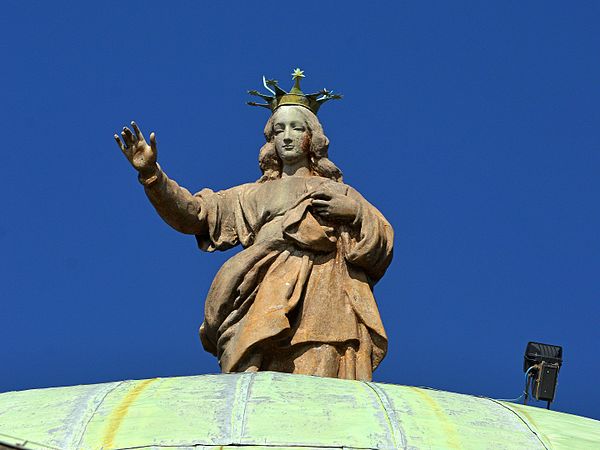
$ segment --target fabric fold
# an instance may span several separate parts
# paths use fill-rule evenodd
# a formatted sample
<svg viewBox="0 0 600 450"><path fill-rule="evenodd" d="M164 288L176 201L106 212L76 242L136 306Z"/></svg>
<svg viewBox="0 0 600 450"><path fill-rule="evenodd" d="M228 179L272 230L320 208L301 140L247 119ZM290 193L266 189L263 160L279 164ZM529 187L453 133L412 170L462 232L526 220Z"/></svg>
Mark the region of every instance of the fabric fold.
<svg viewBox="0 0 600 450"><path fill-rule="evenodd" d="M243 370L244 361L252 354L260 368L267 368L269 355L280 354L290 358L289 364L293 371L295 353L304 348L320 344L328 344L340 349L340 366L338 377L368 379L387 352L387 338L372 291L373 286L387 269L392 257L393 233L385 218L357 192L347 185L318 177L290 177L278 180L244 185L221 192L202 191L196 195L200 205L199 217L203 232L195 236L200 248L206 251L223 250L240 244L245 248L226 262L215 276L206 300L204 322L199 331L204 348L218 356L223 372ZM311 194L324 187L339 195L349 195L359 206L354 223L336 224L321 218L311 210Z"/></svg>

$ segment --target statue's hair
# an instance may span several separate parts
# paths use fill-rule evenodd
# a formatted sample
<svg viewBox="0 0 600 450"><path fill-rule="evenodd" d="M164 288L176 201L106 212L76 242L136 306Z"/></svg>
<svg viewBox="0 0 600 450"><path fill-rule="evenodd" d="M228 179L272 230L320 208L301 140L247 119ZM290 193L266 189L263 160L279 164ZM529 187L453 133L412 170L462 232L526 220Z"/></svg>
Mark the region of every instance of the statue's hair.
<svg viewBox="0 0 600 450"><path fill-rule="evenodd" d="M283 106L286 107L294 107L298 109L305 121L308 132L309 142L302 147L309 153L309 162L311 172L315 175L331 179L335 181L342 182L342 173L338 167L328 158L328 152L329 140L325 135L322 127L315 114L306 108L298 106ZM273 120L275 113L269 118L265 126L264 133L267 143L260 149L259 156L259 165L263 175L257 182L264 182L280 178L283 164L277 153L274 141L274 125Z"/></svg>

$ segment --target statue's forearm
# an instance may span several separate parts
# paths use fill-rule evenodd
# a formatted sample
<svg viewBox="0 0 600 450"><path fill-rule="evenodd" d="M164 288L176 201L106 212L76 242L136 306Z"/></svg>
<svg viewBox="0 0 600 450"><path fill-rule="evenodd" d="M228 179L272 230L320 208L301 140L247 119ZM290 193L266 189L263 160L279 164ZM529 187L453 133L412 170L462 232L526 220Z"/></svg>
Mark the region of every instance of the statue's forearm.
<svg viewBox="0 0 600 450"><path fill-rule="evenodd" d="M180 186L173 180L169 179L167 175L159 168L158 168L154 175L147 178L140 177L140 181L144 186L146 194L158 213L165 222L178 231L187 234L200 234L202 231L202 224L199 218L200 208L200 201L195 197L186 189Z"/></svg>

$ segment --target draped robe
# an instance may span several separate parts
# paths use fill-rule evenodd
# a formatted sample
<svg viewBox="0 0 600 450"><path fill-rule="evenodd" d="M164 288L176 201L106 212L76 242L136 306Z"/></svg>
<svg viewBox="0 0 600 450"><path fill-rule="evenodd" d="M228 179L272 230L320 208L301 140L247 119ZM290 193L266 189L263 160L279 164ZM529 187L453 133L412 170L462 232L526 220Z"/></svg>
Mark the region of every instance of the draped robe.
<svg viewBox="0 0 600 450"><path fill-rule="evenodd" d="M259 369L306 373L293 365L296 350L328 343L339 350L339 368L335 377L355 379L371 379L372 372L384 357L387 349L387 338L372 291L375 284L383 275L392 258L393 230L382 214L350 186L317 176L303 177L292 176L261 183L249 183L218 192L205 189L193 196L161 172L157 183L145 188L148 196L163 219L180 231L195 235L200 249L206 251L225 250L240 244L244 249L226 262L217 273L206 299L204 321L199 331L204 348L217 356L223 372L246 371L248 357L259 355ZM359 206L352 224L330 221L319 216L311 207L312 196L318 189L351 197Z"/></svg>

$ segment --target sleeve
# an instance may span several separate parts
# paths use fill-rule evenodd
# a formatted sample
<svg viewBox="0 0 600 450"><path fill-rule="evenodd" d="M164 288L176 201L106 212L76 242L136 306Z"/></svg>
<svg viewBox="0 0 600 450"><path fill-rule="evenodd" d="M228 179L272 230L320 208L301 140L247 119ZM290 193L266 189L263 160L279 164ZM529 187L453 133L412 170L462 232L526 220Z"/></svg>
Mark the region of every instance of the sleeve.
<svg viewBox="0 0 600 450"><path fill-rule="evenodd" d="M200 249L205 251L226 250L240 244L245 247L252 245L255 235L252 225L255 221L255 215L250 200L251 196L252 184L246 184L222 191L214 192L209 189L204 189L194 195L200 206L198 218L203 225L201 231L195 234Z"/></svg>
<svg viewBox="0 0 600 450"><path fill-rule="evenodd" d="M382 214L362 197L355 189L349 188L347 194L355 200L359 205L356 219L353 224L356 231L355 237L345 256L348 263L362 268L375 284L384 274L392 259L393 253L393 243L394 235L392 227Z"/></svg>
<svg viewBox="0 0 600 450"><path fill-rule="evenodd" d="M140 181L144 186L145 191L148 198L161 218L169 225L178 231L187 234L196 234L201 232L203 228L203 224L199 219L201 204L186 188L180 186L173 180L172 180L158 167L157 173L148 180L140 179Z"/></svg>

